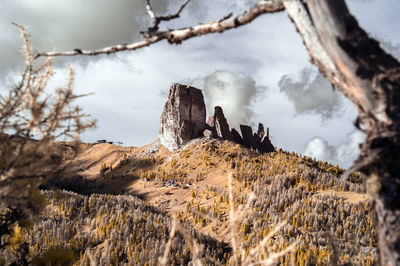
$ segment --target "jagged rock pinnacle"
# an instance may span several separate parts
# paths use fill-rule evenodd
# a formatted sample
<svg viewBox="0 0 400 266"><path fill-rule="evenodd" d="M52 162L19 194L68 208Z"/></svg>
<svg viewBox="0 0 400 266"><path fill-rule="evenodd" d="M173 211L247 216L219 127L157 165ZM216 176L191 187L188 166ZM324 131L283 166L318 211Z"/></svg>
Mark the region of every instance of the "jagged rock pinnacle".
<svg viewBox="0 0 400 266"><path fill-rule="evenodd" d="M170 89L169 96L160 119L160 132L159 130L160 143L170 150L174 150L185 144L190 140L201 137L205 128L206 111L202 91L193 87L175 83Z"/></svg>

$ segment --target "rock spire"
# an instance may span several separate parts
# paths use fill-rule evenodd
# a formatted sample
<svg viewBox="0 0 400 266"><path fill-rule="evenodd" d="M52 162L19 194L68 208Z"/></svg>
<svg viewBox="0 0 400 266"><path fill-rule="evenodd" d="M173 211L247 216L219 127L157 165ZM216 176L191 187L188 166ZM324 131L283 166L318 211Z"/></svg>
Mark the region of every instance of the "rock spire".
<svg viewBox="0 0 400 266"><path fill-rule="evenodd" d="M161 144L170 150L174 150L185 144L189 141L196 138L202 137L205 126L206 110L203 95L200 89L189 86L175 83L171 86L168 99L164 107L164 109L160 119L160 128L159 135Z"/></svg>

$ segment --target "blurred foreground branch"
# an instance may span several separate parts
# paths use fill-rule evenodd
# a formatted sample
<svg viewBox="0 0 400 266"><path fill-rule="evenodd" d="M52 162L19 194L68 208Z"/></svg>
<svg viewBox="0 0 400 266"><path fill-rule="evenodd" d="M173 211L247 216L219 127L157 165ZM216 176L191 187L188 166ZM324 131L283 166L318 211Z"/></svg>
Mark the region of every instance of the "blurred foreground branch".
<svg viewBox="0 0 400 266"><path fill-rule="evenodd" d="M72 140L71 147L77 147L80 134L86 129L94 126L94 121L84 121L86 116L81 111L79 107L72 106L72 101L84 95L74 95L73 90L73 84L74 74L71 67L68 67L68 76L67 85L58 88L54 94L49 94L46 87L50 79L54 74L52 66L52 60L50 56L40 63L34 58L32 46L28 34L23 26L15 24L19 29L23 43L23 51L25 62L25 68L21 74L18 82L11 81L12 86L8 92L0 96L0 240L3 235L11 234L17 226L21 226L23 219L30 218L37 214L45 201L38 191L38 186L45 183L51 179L66 172L67 167L62 167L62 152L57 147L56 139L63 136Z"/></svg>

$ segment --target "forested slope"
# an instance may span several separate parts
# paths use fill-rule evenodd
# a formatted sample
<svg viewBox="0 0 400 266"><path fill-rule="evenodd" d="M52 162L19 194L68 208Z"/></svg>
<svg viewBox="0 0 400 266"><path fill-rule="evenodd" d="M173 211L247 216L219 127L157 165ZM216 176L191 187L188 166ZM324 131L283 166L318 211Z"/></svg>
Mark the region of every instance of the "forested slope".
<svg viewBox="0 0 400 266"><path fill-rule="evenodd" d="M276 262L286 266L292 261L300 265L346 264L373 265L377 259L375 222L371 204L366 194L366 185L359 175L353 174L345 181L339 178L343 171L338 167L303 156L283 151L262 155L226 141L200 139L192 142L176 152L169 152L156 143L142 148L127 148L117 156L106 157L103 161L95 158L97 170L92 167L86 176L82 177L81 192L75 185L75 191L79 193L48 190L42 192L46 200L46 206L39 219L10 236L17 243L26 243L28 247L28 260L40 263L62 260L78 265L125 265L158 265L167 253L167 264L185 265L197 258L207 264L216 265L239 262L247 265L283 252L283 256L277 256ZM5 263L15 260L12 250L2 249L0 255ZM170 239L171 231L176 234Z"/></svg>

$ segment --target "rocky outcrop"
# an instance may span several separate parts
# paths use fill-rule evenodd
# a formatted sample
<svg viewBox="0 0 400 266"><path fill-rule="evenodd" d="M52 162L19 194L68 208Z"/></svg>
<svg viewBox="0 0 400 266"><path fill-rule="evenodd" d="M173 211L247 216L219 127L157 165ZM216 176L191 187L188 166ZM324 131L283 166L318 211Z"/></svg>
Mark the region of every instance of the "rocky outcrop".
<svg viewBox="0 0 400 266"><path fill-rule="evenodd" d="M232 135L230 131L229 126L225 117L222 109L220 106L216 106L215 109L214 116L215 130L218 137L223 139L226 140L233 140Z"/></svg>
<svg viewBox="0 0 400 266"><path fill-rule="evenodd" d="M246 125L240 125L240 129L242 134L243 143L242 145L248 148L253 148L251 149L257 150L261 153L273 152L276 150L275 149L271 142L269 138L269 130L267 127L267 134L265 134L263 124L259 123L258 129L257 133L253 134L252 129L250 126Z"/></svg>
<svg viewBox="0 0 400 266"><path fill-rule="evenodd" d="M274 152L275 150L275 149L270 140L268 136L269 135L265 135L260 144L259 151L261 153Z"/></svg>
<svg viewBox="0 0 400 266"><path fill-rule="evenodd" d="M160 143L170 150L175 150L193 139L204 136L208 138L215 138L232 141L243 146L259 151L261 153L271 152L275 151L274 147L269 139L269 130L267 127L267 133L265 133L263 124L259 123L257 132L253 132L251 127L247 125L240 125L241 136L233 127L231 130L221 107L217 105L214 110L214 115L208 117L207 122L204 100L201 90L188 86L179 84L175 84L170 88L169 96L160 119L161 122L159 135L160 139Z"/></svg>
<svg viewBox="0 0 400 266"><path fill-rule="evenodd" d="M209 116L206 122L207 126L211 127L209 128L214 128L215 124L214 120L214 116Z"/></svg>
<svg viewBox="0 0 400 266"><path fill-rule="evenodd" d="M243 140L243 145L248 148L251 148L252 146L252 140L253 136L252 129L250 126L244 125L240 125L240 128Z"/></svg>
<svg viewBox="0 0 400 266"><path fill-rule="evenodd" d="M259 123L258 126L257 134L260 139L264 139L263 138L265 134L264 127L262 123Z"/></svg>
<svg viewBox="0 0 400 266"><path fill-rule="evenodd" d="M203 95L200 89L180 84L174 84L170 89L169 96L160 119L160 129L159 133L160 143L170 150L174 150L185 144L191 140L202 136L206 127L205 123L206 113L205 105Z"/></svg>
<svg viewBox="0 0 400 266"><path fill-rule="evenodd" d="M207 129L205 131L204 129L203 135L208 138L216 138L217 136L213 130Z"/></svg>
<svg viewBox="0 0 400 266"><path fill-rule="evenodd" d="M233 129L232 127L231 132L233 138L233 142L234 142L243 146L244 146L244 143L243 139L239 133L234 127Z"/></svg>
<svg viewBox="0 0 400 266"><path fill-rule="evenodd" d="M251 127L247 125L240 125L241 136L236 129L233 128L229 131L229 125L220 106L216 106L215 109L214 116L209 116L206 123L207 129L203 133L204 136L208 138L217 138L225 140L229 140L248 148L250 148L258 151L261 153L273 152L275 150L272 144L269 139L268 128L267 129L267 134L265 134L263 123L259 123L257 133L253 133L253 131Z"/></svg>

